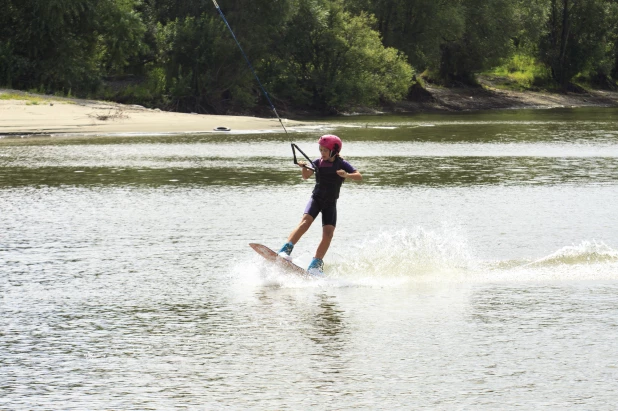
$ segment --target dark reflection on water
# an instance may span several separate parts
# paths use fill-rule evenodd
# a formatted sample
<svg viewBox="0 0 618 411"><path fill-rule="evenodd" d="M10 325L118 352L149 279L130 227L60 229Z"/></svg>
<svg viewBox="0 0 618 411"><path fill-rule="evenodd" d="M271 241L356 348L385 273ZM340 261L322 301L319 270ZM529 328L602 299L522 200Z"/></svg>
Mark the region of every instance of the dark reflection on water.
<svg viewBox="0 0 618 411"><path fill-rule="evenodd" d="M590 157L464 157L454 156L450 157L383 157L372 159L357 159L354 164L363 172L365 185L388 186L438 186L509 185L540 185L593 183L598 184L618 182L618 158ZM0 187L39 186L132 186L196 185L201 186L289 185L301 183L297 171L288 167L280 170L261 167L254 161L248 159L229 167L218 165L214 167L202 168L185 167L164 169L156 168L54 167L0 167Z"/></svg>
<svg viewBox="0 0 618 411"><path fill-rule="evenodd" d="M256 346L251 349L251 354L280 362L273 371L280 375L287 375L286 385L314 387L326 392L337 392L336 385L346 384L346 380L339 380L348 373L352 373L349 354L352 349L353 332L348 323L348 314L337 300L337 296L330 291L303 292L299 293L292 290L267 288L258 291L255 295L257 302L256 307L247 307L254 322L252 335L258 335ZM302 365L296 361L299 357L304 358ZM248 356L244 351L243 356Z"/></svg>
<svg viewBox="0 0 618 411"><path fill-rule="evenodd" d="M416 158L383 158L374 162L374 168L369 168L365 175L367 183L394 185L457 186L484 185L536 185L570 183L608 183L618 181L618 158L558 158L536 157L418 157ZM374 169L382 164L384 172Z"/></svg>
<svg viewBox="0 0 618 411"><path fill-rule="evenodd" d="M258 184L292 184L298 182L298 174L293 172L284 173L252 167L203 169L199 168L155 169L141 168L137 169L131 168L118 169L112 168L94 168L82 167L76 168L54 167L25 168L17 167L6 167L0 169L0 187L41 186L120 186L172 186L185 184L211 186L238 186Z"/></svg>
<svg viewBox="0 0 618 411"><path fill-rule="evenodd" d="M343 316L343 312L339 307L334 297L325 294L321 294L319 307L320 311L315 316L315 324L317 333L326 339L322 341L318 340L317 342L341 341L340 338L345 332L345 324Z"/></svg>

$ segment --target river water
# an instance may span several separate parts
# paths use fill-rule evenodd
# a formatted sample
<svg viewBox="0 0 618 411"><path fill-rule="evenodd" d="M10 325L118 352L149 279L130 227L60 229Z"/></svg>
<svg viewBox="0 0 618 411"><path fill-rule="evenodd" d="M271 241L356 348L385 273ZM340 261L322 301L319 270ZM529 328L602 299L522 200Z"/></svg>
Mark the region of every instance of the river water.
<svg viewBox="0 0 618 411"><path fill-rule="evenodd" d="M252 134L69 137L0 139L0 410L330 409L577 409L614 410L618 404L618 138L618 109L592 108L412 116L348 117L322 129ZM364 174L363 183L345 182L340 199L338 227L325 263L326 279L301 280L265 263L247 244L254 241L278 249L300 218L313 186L291 162L290 139L314 158L318 156L317 137L326 132L339 134L344 142L343 155ZM307 265L322 234L317 222L293 250L296 263Z"/></svg>

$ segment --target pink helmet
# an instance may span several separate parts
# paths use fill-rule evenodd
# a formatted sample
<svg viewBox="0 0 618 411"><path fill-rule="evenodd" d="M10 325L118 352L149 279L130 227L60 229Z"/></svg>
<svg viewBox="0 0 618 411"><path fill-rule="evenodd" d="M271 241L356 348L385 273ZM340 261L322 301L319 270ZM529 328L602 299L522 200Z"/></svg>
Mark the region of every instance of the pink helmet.
<svg viewBox="0 0 618 411"><path fill-rule="evenodd" d="M324 135L319 138L318 144L327 148L331 151L331 157L335 155L340 153L342 148L342 142L340 138L334 135Z"/></svg>

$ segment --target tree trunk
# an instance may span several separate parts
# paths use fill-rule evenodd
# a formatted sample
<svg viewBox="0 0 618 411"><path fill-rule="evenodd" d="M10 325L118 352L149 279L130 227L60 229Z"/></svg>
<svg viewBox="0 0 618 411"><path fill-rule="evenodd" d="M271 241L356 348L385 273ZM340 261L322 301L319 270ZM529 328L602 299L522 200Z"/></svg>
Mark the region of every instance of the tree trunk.
<svg viewBox="0 0 618 411"><path fill-rule="evenodd" d="M618 53L617 51L615 57L614 62L614 66L611 72L611 76L614 80L618 80Z"/></svg>
<svg viewBox="0 0 618 411"><path fill-rule="evenodd" d="M569 0L563 0L562 27L560 42L560 51L558 60L560 77L559 81L563 88L567 88L566 87L570 79L567 77L565 64L567 48L567 44L569 35L570 28L569 9ZM572 0L573 3L576 0Z"/></svg>

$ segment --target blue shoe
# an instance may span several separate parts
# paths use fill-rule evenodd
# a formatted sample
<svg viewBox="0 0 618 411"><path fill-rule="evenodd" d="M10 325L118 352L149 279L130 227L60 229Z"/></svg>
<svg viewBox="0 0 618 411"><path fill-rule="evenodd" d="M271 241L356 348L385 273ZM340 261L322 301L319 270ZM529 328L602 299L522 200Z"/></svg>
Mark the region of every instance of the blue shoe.
<svg viewBox="0 0 618 411"><path fill-rule="evenodd" d="M322 259L317 258L313 258L307 270L307 271L310 275L317 276L321 277L324 276L323 272L323 268L324 264Z"/></svg>
<svg viewBox="0 0 618 411"><path fill-rule="evenodd" d="M289 259L290 257L291 252L293 251L294 245L292 242L288 242L283 245L283 246L277 254L283 258Z"/></svg>

